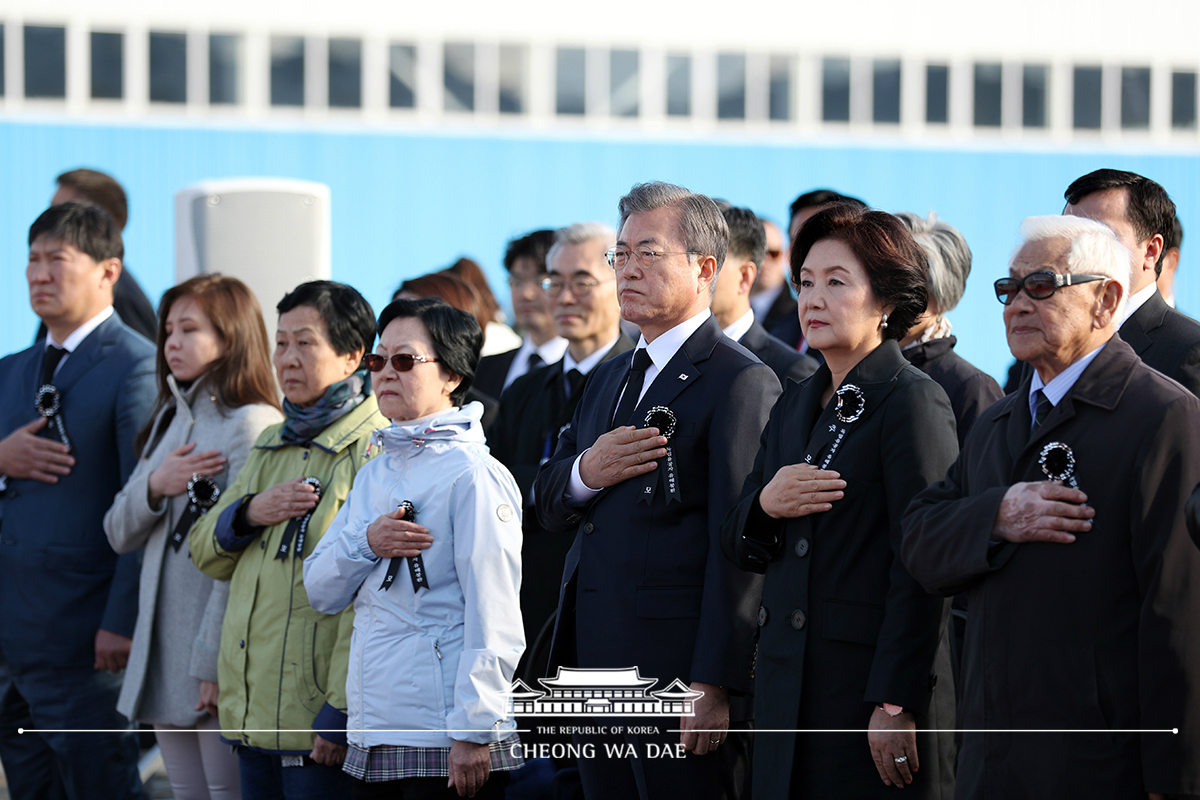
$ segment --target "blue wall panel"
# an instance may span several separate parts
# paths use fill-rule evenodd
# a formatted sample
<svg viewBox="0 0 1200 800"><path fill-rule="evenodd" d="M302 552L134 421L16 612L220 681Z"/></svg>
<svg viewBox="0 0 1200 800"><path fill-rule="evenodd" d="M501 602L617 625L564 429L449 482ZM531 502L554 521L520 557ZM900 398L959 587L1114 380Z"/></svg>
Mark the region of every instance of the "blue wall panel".
<svg viewBox="0 0 1200 800"><path fill-rule="evenodd" d="M400 280L444 266L464 254L482 262L504 303L507 299L500 262L506 239L532 229L591 219L615 222L617 198L634 182L652 179L670 180L782 220L791 199L800 192L823 185L855 195L884 210L935 211L966 234L976 258L966 297L951 316L962 354L999 378L1010 360L1004 343L1001 308L990 291L990 282L1004 273L1020 220L1027 215L1060 213L1064 187L1078 175L1103 166L1134 170L1164 183L1180 207L1184 227L1191 237L1200 236L1200 157L1194 154L1131 154L864 146L834 146L743 141L702 142L605 138L517 137L510 134L424 134L32 123L0 121L0 251L10 267L0 272L0 353L27 347L37 323L28 307L24 272L27 227L48 202L56 173L83 165L116 175L130 193L131 215L126 234L127 262L153 299L172 283L174 244L173 196L180 188L203 179L255 175L325 181L333 190L333 276L357 286L379 309ZM1186 240L1178 294L1182 310L1200 312L1200 281L1195 280Z"/></svg>

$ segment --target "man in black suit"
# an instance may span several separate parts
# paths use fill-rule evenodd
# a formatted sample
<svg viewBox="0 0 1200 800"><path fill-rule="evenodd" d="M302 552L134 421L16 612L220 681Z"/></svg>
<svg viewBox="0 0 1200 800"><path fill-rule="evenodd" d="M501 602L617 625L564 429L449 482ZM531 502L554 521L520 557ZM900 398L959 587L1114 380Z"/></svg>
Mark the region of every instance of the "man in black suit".
<svg viewBox="0 0 1200 800"><path fill-rule="evenodd" d="M638 184L621 200L619 236L611 255L623 317L641 327L637 351L602 364L591 376L570 427L534 485L539 520L548 531L577 531L565 565L551 665L595 669L635 667L664 687L678 680L692 692L696 714L656 721L650 734L628 733L605 742L635 748L638 758L610 757L596 744L596 757L579 760L585 794L590 797L691 798L737 797L744 782L748 744L743 733L727 737L732 697L750 691L752 645L762 579L736 569L720 552L719 528L752 465L761 432L781 387L773 372L722 332L709 310L711 289L727 250L728 228L714 201L674 185ZM647 758L652 745L685 748L687 758ZM683 735L669 733L678 720ZM733 719L748 719L735 708Z"/></svg>
<svg viewBox="0 0 1200 800"><path fill-rule="evenodd" d="M947 477L915 497L904 517L902 555L906 568L927 590L947 595L969 591L970 621L966 633L958 727L965 729L958 759L956 798L1132 798L1195 797L1200 784L1200 650L1193 645L1200 620L1200 553L1188 537L1184 506L1200 478L1200 400L1138 359L1132 348L1114 332L1128 281L1127 252L1108 228L1087 219L1032 217L1022 225L1024 243L1014 256L1004 285L998 285L1011 353L1033 367L1018 389L981 413Z"/></svg>
<svg viewBox="0 0 1200 800"><path fill-rule="evenodd" d="M718 202L729 228L729 247L725 262L716 280L710 309L725 334L745 347L774 371L782 386L789 378L798 382L816 371L819 363L810 356L799 353L768 333L756 319L750 304L750 291L757 273L763 262L767 245L763 224L751 210Z"/></svg>
<svg viewBox="0 0 1200 800"><path fill-rule="evenodd" d="M49 330L48 338L0 360L0 525L0 754L13 800L41 800L63 790L68 798L140 799L136 739L115 707L136 621L140 552L117 556L109 546L102 527L103 517L137 461L133 440L150 413L156 395L154 346L114 315L112 288L120 271L123 248L118 227L103 208L69 201L46 210L30 228L27 275L31 306Z"/></svg>
<svg viewBox="0 0 1200 800"><path fill-rule="evenodd" d="M634 343L620 332L615 276L606 259L606 252L615 244L616 234L610 227L601 223L580 223L561 229L547 257L546 293L554 304L555 331L569 343L561 360L521 376L502 394L499 413L487 436L492 455L508 467L518 483L524 500L521 601L528 655L533 653L540 632L557 607L559 582L566 554L574 538L573 531L552 533L539 527L533 505L533 483L539 469L556 449L560 431L571 422L587 376L600 364L631 349Z"/></svg>
<svg viewBox="0 0 1200 800"><path fill-rule="evenodd" d="M766 251L750 294L750 300L756 318L766 330L770 330L782 322L797 315L797 302L789 287L788 249L785 245L780 227L770 219L760 217L766 238Z"/></svg>
<svg viewBox="0 0 1200 800"><path fill-rule="evenodd" d="M505 352L482 358L471 387L498 400L506 388L517 378L532 370L559 361L566 349L566 341L556 334L553 321L552 304L540 286L546 275L546 256L554 241L554 230L538 230L508 242L503 264L509 273L508 281L516 325L524 337L521 346Z"/></svg>
<svg viewBox="0 0 1200 800"><path fill-rule="evenodd" d="M1132 256L1132 276L1123 319L1118 320L1119 334L1147 364L1179 382L1195 394L1200 395L1200 323L1170 307L1159 292L1156 282L1161 271L1167 243L1172 239L1176 210L1166 191L1158 183L1134 173L1101 168L1074 181L1065 192L1067 203L1064 214L1086 217L1102 222L1114 230Z"/></svg>
<svg viewBox="0 0 1200 800"><path fill-rule="evenodd" d="M126 193L121 185L112 177L99 171L81 168L62 173L56 178L57 188L50 205L57 205L68 201L88 202L99 206L110 214L122 233L128 221L128 205ZM125 324L152 342L156 341L158 321L154 307L131 272L124 265L113 291L113 304L115 312ZM40 328L36 338L41 339L46 336L44 323Z"/></svg>

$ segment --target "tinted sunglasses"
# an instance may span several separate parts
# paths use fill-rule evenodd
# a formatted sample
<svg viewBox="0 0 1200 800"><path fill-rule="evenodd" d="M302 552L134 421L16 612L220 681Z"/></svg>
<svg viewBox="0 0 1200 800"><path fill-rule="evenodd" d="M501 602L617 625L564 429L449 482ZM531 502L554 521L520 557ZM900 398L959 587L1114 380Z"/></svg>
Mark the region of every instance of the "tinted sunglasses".
<svg viewBox="0 0 1200 800"><path fill-rule="evenodd" d="M1030 273L1021 279L1010 277L1002 278L994 282L995 292L998 300L1007 306L1013 303L1022 288L1030 298L1037 300L1048 299L1060 288L1084 283L1109 279L1108 276L1088 274L1064 274L1045 271Z"/></svg>
<svg viewBox="0 0 1200 800"><path fill-rule="evenodd" d="M363 356L363 364L370 372L381 372L390 359L392 367L398 372L410 372L416 362L424 363L437 362L437 358L398 353L389 358L375 354L368 354Z"/></svg>

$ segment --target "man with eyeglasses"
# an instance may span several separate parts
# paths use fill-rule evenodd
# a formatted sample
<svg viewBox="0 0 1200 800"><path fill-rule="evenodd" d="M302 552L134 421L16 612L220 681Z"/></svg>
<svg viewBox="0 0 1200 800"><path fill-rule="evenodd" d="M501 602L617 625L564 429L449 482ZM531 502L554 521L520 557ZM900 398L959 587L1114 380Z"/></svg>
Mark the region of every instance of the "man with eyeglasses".
<svg viewBox="0 0 1200 800"><path fill-rule="evenodd" d="M535 506L544 528L576 534L564 568L550 667L629 670L634 667L661 690L673 686L694 703L694 715L607 719L605 724L634 723L649 733L576 735L576 742L596 748L596 756L578 762L585 796L601 798L738 798L743 790L750 742L743 731L750 716L752 653L762 578L739 570L721 554L719 528L751 468L761 433L780 388L775 373L723 333L709 309L712 288L728 248L728 227L714 201L680 187L658 182L636 185L619 203L621 222L615 248L608 253L623 317L637 324L642 334L634 351L599 366L590 377L571 424L535 483ZM654 758L656 751L681 757Z"/></svg>
<svg viewBox="0 0 1200 800"><path fill-rule="evenodd" d="M615 277L606 260L606 251L615 243L616 233L603 223L578 223L559 230L547 257L548 274L543 279L544 291L553 304L555 330L568 344L562 359L518 378L503 394L497 418L488 435L492 455L508 467L518 482L526 508L522 520L526 537L522 550L523 575L521 601L529 659L536 655L539 634L557 607L559 579L574 533L550 533L539 526L533 506L533 482L541 465L553 454L562 428L569 425L586 379L595 367L632 348L634 343L620 332ZM545 677L542 670L532 677ZM544 666L545 647L540 652Z"/></svg>
<svg viewBox="0 0 1200 800"><path fill-rule="evenodd" d="M1129 283L1129 252L1108 226L1070 215L1027 218L1007 278L996 282L1011 352L1033 368L1019 389L981 413L946 478L915 497L903 519L902 559L910 572L928 591L948 596L967 590L970 612L964 648L958 727L965 730L958 756L955 798L1012 797L1051 800L1065 797L1152 798L1196 796L1200 780L1200 651L1193 644L1200 621L1200 552L1189 539L1184 505L1200 476L1200 401L1183 387L1146 365L1116 332Z"/></svg>
<svg viewBox="0 0 1200 800"><path fill-rule="evenodd" d="M773 370L783 386L789 378L798 382L816 371L819 363L810 356L798 352L767 332L756 319L751 307L751 288L764 261L768 247L764 224L751 210L718 202L730 230L730 243L725 263L715 282L711 310L725 334L745 347Z"/></svg>
<svg viewBox="0 0 1200 800"><path fill-rule="evenodd" d="M546 255L554 241L554 230L538 230L508 242L503 264L509 273L508 282L516 325L523 337L520 347L481 359L472 387L496 400L512 382L529 371L558 361L566 350L567 342L557 335L554 328L551 303L541 288L541 282L546 274Z"/></svg>
<svg viewBox="0 0 1200 800"><path fill-rule="evenodd" d="M788 287L789 268L788 263L788 250L783 241L783 234L778 224L771 220L762 218L766 243L765 253L750 293L750 302L756 318L766 330L770 330L782 322L796 316L797 302Z"/></svg>

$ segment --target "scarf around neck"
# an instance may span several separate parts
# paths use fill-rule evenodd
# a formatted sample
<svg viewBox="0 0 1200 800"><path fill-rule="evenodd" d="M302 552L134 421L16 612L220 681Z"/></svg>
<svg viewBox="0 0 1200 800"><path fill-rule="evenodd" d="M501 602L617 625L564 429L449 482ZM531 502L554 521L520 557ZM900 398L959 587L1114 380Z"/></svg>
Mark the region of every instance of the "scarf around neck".
<svg viewBox="0 0 1200 800"><path fill-rule="evenodd" d="M294 404L285 398L283 404L286 419L280 435L283 441L290 444L304 444L315 438L326 428L353 410L372 393L368 370L360 369L345 379L329 386L321 398L311 406L303 407Z"/></svg>

